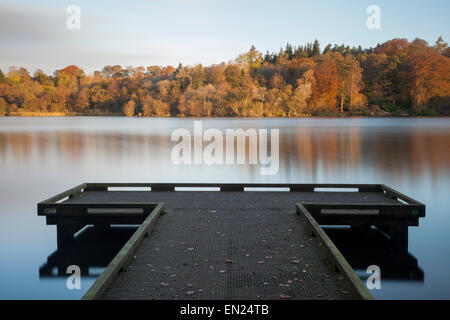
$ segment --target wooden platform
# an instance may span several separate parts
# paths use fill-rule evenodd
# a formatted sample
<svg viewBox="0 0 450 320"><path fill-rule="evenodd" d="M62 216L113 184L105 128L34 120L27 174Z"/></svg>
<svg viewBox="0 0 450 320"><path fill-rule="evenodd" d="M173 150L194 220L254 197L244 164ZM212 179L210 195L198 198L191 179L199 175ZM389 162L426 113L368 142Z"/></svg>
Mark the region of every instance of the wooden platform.
<svg viewBox="0 0 450 320"><path fill-rule="evenodd" d="M124 299L130 298L157 299L275 299L283 298L304 299L328 299L371 298L370 294L352 271L345 259L337 249L330 250L330 241L324 238L320 227L314 230L314 220L321 224L346 224L363 231L367 226L376 225L391 234L392 240L405 248L405 231L407 249L407 227L418 225L418 219L426 214L424 205L386 186L379 185L295 184L83 184L38 204L38 215L46 216L47 224L57 224L59 244L69 241L77 230L89 223L105 229L112 224L144 224L158 207L157 217L151 221L153 232L149 237L139 239L142 245L132 248L134 257L125 272L120 272L123 262L108 280L91 298ZM156 220L164 210L167 214ZM145 229L145 235L149 234L152 229ZM188 191L191 187L198 191Z"/></svg>

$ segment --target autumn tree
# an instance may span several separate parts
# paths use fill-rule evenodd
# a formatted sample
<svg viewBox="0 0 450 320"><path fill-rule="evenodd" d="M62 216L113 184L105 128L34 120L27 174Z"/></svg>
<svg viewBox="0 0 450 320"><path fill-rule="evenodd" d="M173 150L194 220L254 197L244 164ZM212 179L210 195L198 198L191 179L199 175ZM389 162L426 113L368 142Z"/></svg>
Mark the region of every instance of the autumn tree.
<svg viewBox="0 0 450 320"><path fill-rule="evenodd" d="M389 80L386 76L387 67L389 63L389 59L386 54L382 53L383 54L370 54L362 59L361 63L363 79L364 83L364 87L363 91L367 98L373 103L377 103L385 100L386 89L387 83Z"/></svg>
<svg viewBox="0 0 450 320"><path fill-rule="evenodd" d="M391 56L395 55L404 54L406 53L410 45L410 44L407 39L401 39L397 38L388 41L382 44L377 46L375 50L376 54L386 54L387 56Z"/></svg>
<svg viewBox="0 0 450 320"><path fill-rule="evenodd" d="M338 93L340 101L340 112L344 112L344 105L348 106L351 111L355 108L363 106L365 104L365 100L360 92L363 86L362 81L362 71L360 67L359 62L351 55L342 56L338 52L332 55L336 62L337 66L340 83Z"/></svg>
<svg viewBox="0 0 450 320"><path fill-rule="evenodd" d="M263 57L261 53L252 45L252 46L248 52L244 54L242 54L236 59L236 63L241 66L244 70L251 71L253 71L257 69L262 65L263 61Z"/></svg>
<svg viewBox="0 0 450 320"><path fill-rule="evenodd" d="M124 115L129 117L134 116L135 112L136 102L135 104L134 100L129 100L122 108Z"/></svg>
<svg viewBox="0 0 450 320"><path fill-rule="evenodd" d="M60 70L56 71L56 74L64 73L65 74L72 77L76 77L80 76L84 74L83 72L78 66L74 65L70 65Z"/></svg>
<svg viewBox="0 0 450 320"><path fill-rule="evenodd" d="M6 113L7 111L7 104L4 98L0 97L0 114Z"/></svg>
<svg viewBox="0 0 450 320"><path fill-rule="evenodd" d="M204 85L206 78L203 66L200 64L193 68L191 72L190 83L194 89L198 89L202 87Z"/></svg>
<svg viewBox="0 0 450 320"><path fill-rule="evenodd" d="M316 56L320 55L320 45L318 40L316 39L313 44L313 47L311 52L311 56Z"/></svg>
<svg viewBox="0 0 450 320"><path fill-rule="evenodd" d="M5 84L6 82L6 78L3 72L0 70L0 84Z"/></svg>
<svg viewBox="0 0 450 320"><path fill-rule="evenodd" d="M448 107L450 92L450 59L438 54L428 53L430 54L423 55L419 54L408 57L405 62L406 70L402 77L406 77L408 85L410 86L410 93L413 107L418 111L420 111L425 107L430 107L434 103L440 107ZM447 105L442 103L444 100Z"/></svg>
<svg viewBox="0 0 450 320"><path fill-rule="evenodd" d="M244 69L236 65L230 65L225 69L224 73L226 81L230 83L233 87L238 87L242 85L244 81L245 76L245 72Z"/></svg>
<svg viewBox="0 0 450 320"><path fill-rule="evenodd" d="M85 112L86 110L90 105L89 95L89 91L87 87L84 87L76 94L73 100L73 109L78 112Z"/></svg>
<svg viewBox="0 0 450 320"><path fill-rule="evenodd" d="M10 67L7 76L7 78L11 83L16 84L22 83L27 81L31 79L31 78L28 72L25 68L21 67L18 69L15 67Z"/></svg>
<svg viewBox="0 0 450 320"><path fill-rule="evenodd" d="M331 111L336 111L337 99L339 87L339 79L337 66L335 61L328 56L325 56L324 58L318 61L313 70L314 70L315 81L312 90L311 104L318 110L323 109Z"/></svg>
<svg viewBox="0 0 450 320"><path fill-rule="evenodd" d="M149 116L298 116L306 114L334 114L347 109L351 114L365 112L363 108L367 103L380 105L384 109L398 114L399 110L412 114L449 114L449 73L450 48L441 36L432 46L419 37L410 42L405 39L394 39L369 49L342 44L326 45L321 55L319 41L296 46L289 43L277 52L268 52L263 56L254 46L232 62L206 66L201 65L155 66L140 67L111 65L89 75L77 66L71 65L47 75L41 70L36 70L32 78L25 68L10 67L6 76L0 71L0 94L1 112L5 113L29 111L40 112L89 112L122 113L131 116L138 114Z"/></svg>
<svg viewBox="0 0 450 320"><path fill-rule="evenodd" d="M205 69L205 73L206 81L207 82L215 86L219 86L221 84L225 83L226 81L225 73L224 73L226 66L225 64L221 64L219 65L213 65Z"/></svg>
<svg viewBox="0 0 450 320"><path fill-rule="evenodd" d="M436 52L443 55L448 47L448 43L444 42L444 38L443 40L442 36L438 36L440 37L436 40L434 47L433 47Z"/></svg>

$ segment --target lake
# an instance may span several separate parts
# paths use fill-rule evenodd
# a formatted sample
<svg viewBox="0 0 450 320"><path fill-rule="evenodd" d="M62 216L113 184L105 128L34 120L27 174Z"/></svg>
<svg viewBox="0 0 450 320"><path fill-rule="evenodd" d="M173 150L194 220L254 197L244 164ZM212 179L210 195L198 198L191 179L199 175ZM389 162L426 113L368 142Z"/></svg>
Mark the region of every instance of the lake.
<svg viewBox="0 0 450 320"><path fill-rule="evenodd" d="M450 118L373 118L235 119L131 118L115 117L18 118L0 116L0 282L0 299L79 299L95 280L109 260L134 230L130 228L116 228L113 243L98 243L98 261L91 261L80 252L58 252L56 246L56 227L45 225L45 218L37 216L36 203L83 182L167 182L312 183L377 183L386 184L426 204L426 217L420 220L419 227L410 227L408 253L403 262L389 261L398 268L383 279L381 289L371 291L376 299L450 299L450 195ZM202 121L204 129L215 128L223 132L232 128L279 129L279 169L276 175L261 175L259 166L250 164L218 165L175 165L171 160L171 133L179 127L193 132L194 120ZM85 262L90 276L82 277L81 290L67 290L65 270L58 270L58 263L74 256ZM85 247L96 241L96 236L88 230L82 234ZM356 269L362 280L367 277L364 269Z"/></svg>

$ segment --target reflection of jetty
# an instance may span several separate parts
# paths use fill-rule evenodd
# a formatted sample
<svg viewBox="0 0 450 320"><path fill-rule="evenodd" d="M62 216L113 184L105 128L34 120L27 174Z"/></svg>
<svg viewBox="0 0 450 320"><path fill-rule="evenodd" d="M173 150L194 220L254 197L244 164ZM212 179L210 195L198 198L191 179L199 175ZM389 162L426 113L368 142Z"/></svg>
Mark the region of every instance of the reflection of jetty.
<svg viewBox="0 0 450 320"><path fill-rule="evenodd" d="M423 282L424 278L424 272L419 268L417 259L408 252L398 248L397 246L393 246L388 236L376 229L370 229L363 233L354 230L348 229L324 228L327 234L355 270L363 270L363 274L368 276L365 272L367 267L371 265L378 265L382 271L382 279L414 281ZM407 243L400 247L407 247Z"/></svg>
<svg viewBox="0 0 450 320"><path fill-rule="evenodd" d="M418 225L418 218L424 216L425 206L384 185L298 184L83 184L38 204L38 214L46 216L47 224L57 224L59 247L73 238L74 233L85 225L95 225L100 229L106 229L112 224L140 224L140 226L85 295L85 299L100 298L121 299L134 298L157 299L275 299L282 298L305 299L329 299L372 298L347 261L318 224L349 224L358 232L370 230L370 225L377 225L390 235L397 247L403 247L408 225ZM129 268L121 273L132 254L134 255ZM330 263L323 259L324 253ZM169 213L160 217L163 211Z"/></svg>
<svg viewBox="0 0 450 320"><path fill-rule="evenodd" d="M136 227L122 227L110 228L107 230L100 230L92 227L88 227L84 230L73 240L61 246L47 258L47 262L39 268L39 278L68 277L66 270L69 265L76 265L80 267L82 277L97 277L98 274L92 273L90 269L94 268L105 269L136 230Z"/></svg>

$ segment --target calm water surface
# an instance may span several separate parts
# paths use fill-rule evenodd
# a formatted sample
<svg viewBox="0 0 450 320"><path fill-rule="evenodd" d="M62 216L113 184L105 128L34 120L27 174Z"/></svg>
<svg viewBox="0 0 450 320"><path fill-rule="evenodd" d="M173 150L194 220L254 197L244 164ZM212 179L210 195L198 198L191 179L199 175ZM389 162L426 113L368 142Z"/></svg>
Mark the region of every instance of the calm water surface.
<svg viewBox="0 0 450 320"><path fill-rule="evenodd" d="M175 166L170 159L171 144L170 135L175 128L185 128L193 132L193 119L162 119L86 117L82 118L0 118L0 299L41 299L46 298L79 299L92 283L132 230L113 230L117 243L98 243L98 248L89 248L98 254L95 261L91 261L79 252L57 252L56 247L56 227L46 226L44 217L37 217L36 203L82 182L184 182L351 183L384 183L426 204L428 216L420 221L420 226L409 228L409 253L399 261L388 261L381 290L372 290L374 297L386 299L450 298L450 192L450 118L430 118L274 119L203 119L204 128L217 128L225 132L225 128L280 128L280 166L278 174L273 176L262 176L258 165L205 165ZM86 268L81 290L66 290L66 276L59 266L74 258ZM366 276L362 266L381 258L376 254L348 252L349 258L363 280ZM80 248L96 239L88 230L80 239ZM346 241L345 234L339 244L344 250Z"/></svg>

